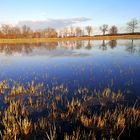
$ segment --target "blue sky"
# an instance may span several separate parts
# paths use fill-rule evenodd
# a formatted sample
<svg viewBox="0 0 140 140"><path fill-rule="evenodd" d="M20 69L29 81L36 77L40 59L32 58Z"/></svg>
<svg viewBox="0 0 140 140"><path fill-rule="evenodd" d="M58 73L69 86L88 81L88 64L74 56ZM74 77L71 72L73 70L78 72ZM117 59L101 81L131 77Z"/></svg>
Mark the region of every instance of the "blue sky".
<svg viewBox="0 0 140 140"><path fill-rule="evenodd" d="M77 25L88 25L99 26L105 23L111 25L125 25L126 23L127 22L133 18L137 18L140 19L140 0L0 0L0 23L17 23L20 21L40 21L48 19L57 19L61 19L61 22L64 19L79 18L81 17L90 18L84 22L80 21Z"/></svg>

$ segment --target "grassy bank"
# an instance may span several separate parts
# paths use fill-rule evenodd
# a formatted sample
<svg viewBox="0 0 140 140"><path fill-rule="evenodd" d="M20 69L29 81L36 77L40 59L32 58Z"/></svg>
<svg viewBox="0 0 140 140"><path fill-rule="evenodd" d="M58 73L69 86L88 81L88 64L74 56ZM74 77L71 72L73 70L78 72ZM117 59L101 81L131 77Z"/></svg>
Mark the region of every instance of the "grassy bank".
<svg viewBox="0 0 140 140"><path fill-rule="evenodd" d="M76 40L74 41L79 40L117 40L121 39L119 40L124 39L140 39L140 35L118 35L116 36L100 36L84 37L75 37L59 38L26 38L10 39L0 39L0 43L29 43L44 42L53 42L57 41L55 42L60 41L72 41Z"/></svg>

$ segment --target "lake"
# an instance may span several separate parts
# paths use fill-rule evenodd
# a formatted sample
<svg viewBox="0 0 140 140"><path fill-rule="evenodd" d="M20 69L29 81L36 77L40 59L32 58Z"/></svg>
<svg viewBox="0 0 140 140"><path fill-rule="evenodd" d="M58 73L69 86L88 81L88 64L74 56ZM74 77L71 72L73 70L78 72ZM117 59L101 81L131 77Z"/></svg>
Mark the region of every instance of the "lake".
<svg viewBox="0 0 140 140"><path fill-rule="evenodd" d="M50 87L63 84L63 85L68 87L72 92L77 89L86 87L91 90L95 90L94 89L102 91L106 88L109 88L115 92L120 90L122 93L127 94L140 95L140 40L129 40L117 41L83 41L75 42L77 41L69 42L55 42L49 43L27 44L12 45L4 44L0 44L0 80L7 80L11 79L17 82L21 83L26 84L33 81L36 83L42 82Z"/></svg>
<svg viewBox="0 0 140 140"><path fill-rule="evenodd" d="M128 139L139 138L140 122L140 112L139 108L140 102L140 40L115 40L107 41L78 41L56 42L24 44L0 44L0 121L0 139L19 139L28 140L32 139L36 140L53 139L66 140L79 139L98 139Z"/></svg>

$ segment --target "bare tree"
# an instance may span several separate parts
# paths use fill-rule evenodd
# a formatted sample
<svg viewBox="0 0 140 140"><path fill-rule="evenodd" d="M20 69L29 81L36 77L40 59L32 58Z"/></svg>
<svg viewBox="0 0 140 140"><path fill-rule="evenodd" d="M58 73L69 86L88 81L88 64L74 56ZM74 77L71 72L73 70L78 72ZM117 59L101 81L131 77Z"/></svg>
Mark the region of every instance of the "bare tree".
<svg viewBox="0 0 140 140"><path fill-rule="evenodd" d="M77 36L82 36L82 31L80 27L78 27L75 29L76 35Z"/></svg>
<svg viewBox="0 0 140 140"><path fill-rule="evenodd" d="M91 34L93 31L93 30L92 26L86 26L85 28L88 34L88 36L91 36Z"/></svg>
<svg viewBox="0 0 140 140"><path fill-rule="evenodd" d="M118 28L114 25L110 28L109 33L112 35L114 35L118 33Z"/></svg>
<svg viewBox="0 0 140 140"><path fill-rule="evenodd" d="M71 26L69 30L70 30L70 36L75 36L75 32L74 27Z"/></svg>
<svg viewBox="0 0 140 140"><path fill-rule="evenodd" d="M11 27L12 26L8 25L5 24L1 26L1 30L3 34L8 35L11 33Z"/></svg>
<svg viewBox="0 0 140 140"><path fill-rule="evenodd" d="M50 28L49 33L50 31L50 36L48 37L52 38L56 38L58 35L58 34L54 28Z"/></svg>
<svg viewBox="0 0 140 140"><path fill-rule="evenodd" d="M23 37L29 37L30 33L31 35L33 31L32 32L31 28L25 25L23 25L22 28L22 33Z"/></svg>
<svg viewBox="0 0 140 140"><path fill-rule="evenodd" d="M53 38L57 37L57 31L56 33L55 29L51 28L48 28L43 30L44 34L43 32L44 36L45 37L49 38Z"/></svg>
<svg viewBox="0 0 140 140"><path fill-rule="evenodd" d="M63 35L63 30L62 29L58 31L58 37L61 38L65 35Z"/></svg>
<svg viewBox="0 0 140 140"><path fill-rule="evenodd" d="M21 35L21 31L19 27L13 27L12 30L13 34L17 37L20 37Z"/></svg>
<svg viewBox="0 0 140 140"><path fill-rule="evenodd" d="M130 32L134 33L136 28L138 28L137 24L138 26L138 20L136 19L132 19L131 21L127 23L127 28Z"/></svg>
<svg viewBox="0 0 140 140"><path fill-rule="evenodd" d="M63 37L68 37L69 35L68 28L65 27L63 30Z"/></svg>
<svg viewBox="0 0 140 140"><path fill-rule="evenodd" d="M107 30L108 32L108 26L109 25L105 24L101 26L100 27L101 32L102 30L102 32L104 36Z"/></svg>

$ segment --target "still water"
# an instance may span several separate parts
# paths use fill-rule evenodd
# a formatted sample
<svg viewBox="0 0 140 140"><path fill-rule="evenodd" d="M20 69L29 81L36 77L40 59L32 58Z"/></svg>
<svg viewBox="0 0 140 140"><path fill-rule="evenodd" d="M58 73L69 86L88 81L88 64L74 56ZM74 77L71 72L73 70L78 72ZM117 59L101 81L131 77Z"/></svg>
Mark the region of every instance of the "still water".
<svg viewBox="0 0 140 140"><path fill-rule="evenodd" d="M110 88L114 92L120 91L125 94L131 94L135 96L140 96L140 40L120 40L118 41L90 41L56 42L47 43L25 44L19 44L15 45L11 44L0 44L0 81L13 79L12 80L20 83L25 85L29 82L33 82L38 83L43 82L45 85L50 87L58 85L62 85L67 86L70 92L72 93L79 88L83 88L85 87L91 90L95 90L94 89L102 91L106 88Z"/></svg>

